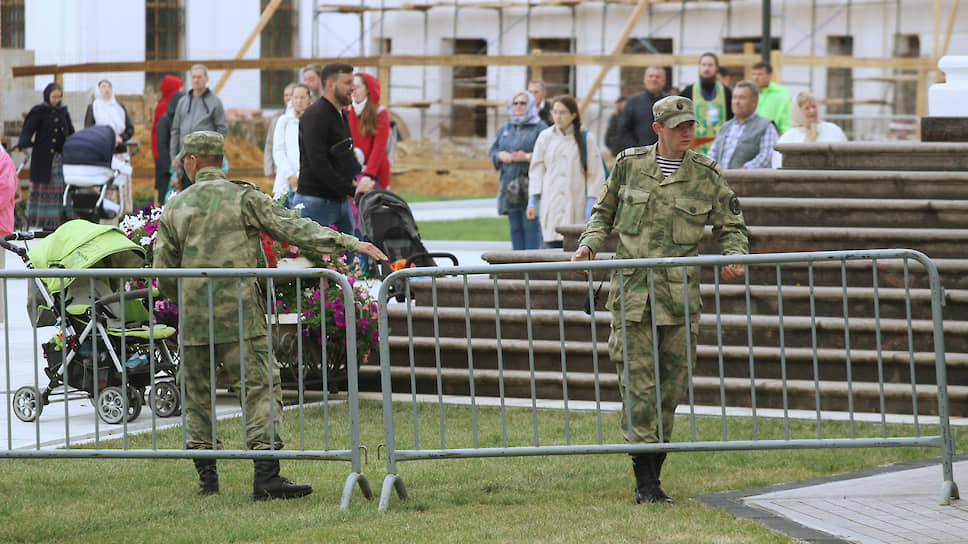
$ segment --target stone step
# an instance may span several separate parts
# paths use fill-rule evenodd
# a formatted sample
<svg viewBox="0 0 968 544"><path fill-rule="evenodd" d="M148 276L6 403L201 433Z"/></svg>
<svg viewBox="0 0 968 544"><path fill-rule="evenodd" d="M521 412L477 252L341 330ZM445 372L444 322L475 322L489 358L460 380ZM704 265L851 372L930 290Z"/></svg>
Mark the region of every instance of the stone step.
<svg viewBox="0 0 968 544"><path fill-rule="evenodd" d="M964 256L964 248L968 240L968 229L940 228L859 228L776 226L748 226L751 253L773 253L826 251L860 249L903 248L918 250L933 258L959 258ZM561 225L557 231L563 235L563 251L575 252L578 240L586 225ZM721 251L711 234L713 228L708 224L698 250L702 254L716 254ZM618 236L614 230L599 251L615 252L617 246Z"/></svg>
<svg viewBox="0 0 968 544"><path fill-rule="evenodd" d="M443 277L433 282L427 279L411 280L411 296L418 306L430 306L435 299L438 307L495 308L495 289L500 308L558 309L560 299L562 310L582 311L591 291L598 290L600 282L575 280L561 281L559 294L559 282L551 280L532 280L468 278L466 284L466 298L464 278ZM906 318L909 307L912 317L928 319L931 314L931 290L918 288L906 290L902 288L879 287L877 291L881 317ZM812 299L814 315L843 315L844 290L839 287L814 286ZM778 311L780 301L776 285L751 285L749 306L752 314L775 315ZM810 315L811 290L808 286L783 285L781 290L784 313L788 315ZM719 283L719 313L728 314L747 313L746 285ZM874 288L869 287L847 287L846 292L848 303L848 316L873 315ZM947 318L968 320L968 290L950 289L943 292ZM702 284L701 289L705 311L714 313L716 306L716 285ZM598 310L603 309L610 290L610 282L604 281L598 295Z"/></svg>
<svg viewBox="0 0 968 544"><path fill-rule="evenodd" d="M529 370L533 364L536 371L562 373L562 343L551 340L528 340L505 339L499 342L493 339L440 338L437 342L433 337L415 337L412 342L408 337L391 336L389 343L391 365L409 367L412 350L414 367L437 366L437 352L442 368L469 369L468 352L469 346L474 369L494 369ZM812 379L816 376L823 380L848 381L848 352L843 349L818 347L816 351L817 363L814 367L814 349L809 347L775 347L756 345L751 351L748 346L723 344L722 349L722 373L720 369L720 347L714 344L699 344L694 365L695 376L717 377L721 374L727 377L750 377L751 357L754 375L759 378L782 378L784 366L788 379ZM910 383L912 358L916 383L936 383L936 365L933 352L883 349L879 351L852 347L849 353L849 378L860 381L876 381L881 373L886 381L893 383ZM609 358L607 342L569 341L566 345L564 357L565 365L569 372L594 372L596 361L600 372L614 372L614 367ZM968 383L968 353L948 353L945 360L949 384Z"/></svg>
<svg viewBox="0 0 968 544"><path fill-rule="evenodd" d="M804 263L786 263L781 266L782 281L786 284L810 285L810 270L813 270L813 286L840 286L843 282L842 264L838 261L820 261L812 264ZM573 251L550 249L546 250L489 252L482 254L482 259L493 265L531 263L546 263L570 261ZM931 258L938 270L942 285L948 289L968 289L968 258ZM880 260L878 264L879 284L884 287L904 287L904 260ZM844 264L848 285L872 285L871 261L849 261ZM751 266L748 272L750 284L776 285L776 264L759 264ZM919 261L908 260L908 285L912 287L929 288L928 277ZM533 272L528 275L533 280L557 280L557 273ZM701 270L703 283L713 283L713 268L706 267ZM609 260L615 256L613 252L604 251L595 256L597 261ZM563 280L582 279L579 275L567 272L560 274ZM500 274L501 278L523 279L521 274Z"/></svg>
<svg viewBox="0 0 968 544"><path fill-rule="evenodd" d="M816 317L788 315L782 317L782 336L779 316L734 314L717 317L705 313L700 320L699 344L704 345L744 345L751 342L756 346L811 347L816 340L818 347L869 349L909 349L909 333L913 337L914 351L933 351L933 321L922 319L911 319L909 328L907 319L859 317ZM409 314L405 304L387 306L390 335L397 337L437 337L514 340L545 340L571 343L591 340L593 333L599 342L607 341L611 320L610 311L595 312L594 328L591 317L580 311L501 309L499 322L494 309L476 308L448 308L412 307ZM968 352L968 321L943 321L946 351L951 352ZM722 340L717 340L717 326L721 328Z"/></svg>
<svg viewBox="0 0 968 544"><path fill-rule="evenodd" d="M727 170L724 174L729 185L743 202L750 197L777 197L802 198L807 201L814 198L879 199L895 199L968 200L968 171L892 171L822 170L809 168L801 170L791 170L787 169Z"/></svg>
<svg viewBox="0 0 968 544"><path fill-rule="evenodd" d="M785 168L805 168L821 170L839 169L856 170L925 171L968 171L968 143L902 142L848 142L828 144L822 143L781 144L775 148L783 155L783 164Z"/></svg>
<svg viewBox="0 0 968 544"><path fill-rule="evenodd" d="M786 380L760 378L755 381L756 408L816 410L818 390L821 410L846 411L851 408L856 412L880 413L882 402L887 413L913 414L912 389L909 384L885 384L882 389L877 382L853 382L849 389L847 383L806 380ZM533 386L530 371L506 370L502 373L492 370L475 370L472 390L468 370L444 368L439 372L434 367L416 367L412 376L409 368L394 366L389 373L393 393L433 394L490 397L497 397L503 392L505 398L531 399L533 390L536 400L562 400L565 396L560 372L535 373ZM693 376L692 387L695 405L703 406L752 407L753 390L749 378L724 378ZM620 402L617 374L613 373L600 373L597 382L594 373L567 372L567 400ZM918 413L922 415L938 415L936 385L925 384L916 387ZM951 415L964 418L968 399L968 386L949 386L948 393ZM381 391L380 367L366 364L360 370L360 386L362 391ZM414 383L416 391L411 391L411 379Z"/></svg>
<svg viewBox="0 0 968 544"><path fill-rule="evenodd" d="M863 198L829 198L759 197L751 196L740 199L747 225L764 226L824 226L844 228L896 228L900 227L919 228L961 228L968 224L968 200Z"/></svg>

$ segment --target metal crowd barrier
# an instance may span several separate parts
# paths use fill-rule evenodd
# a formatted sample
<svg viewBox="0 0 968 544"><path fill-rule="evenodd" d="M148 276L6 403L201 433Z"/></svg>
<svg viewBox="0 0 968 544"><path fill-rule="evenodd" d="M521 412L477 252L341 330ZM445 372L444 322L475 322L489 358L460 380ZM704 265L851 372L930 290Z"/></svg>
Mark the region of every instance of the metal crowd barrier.
<svg viewBox="0 0 968 544"><path fill-rule="evenodd" d="M56 327L37 328L31 318L12 320L8 305L4 305L4 377L6 388L4 408L6 446L0 449L0 458L158 458L291 459L346 461L352 465L341 497L341 508L347 509L354 489L358 484L365 498L372 498L371 485L362 473L357 360L355 295L346 277L327 269L51 269L18 271L0 270L0 287L7 302L25 300L9 293L26 288L16 280L35 285L39 298L45 292L39 278L53 278L62 285L72 277L76 299L89 294L90 312L66 305L63 296L53 299ZM128 331L114 342L89 341L110 336L100 304L118 302L121 323L129 322L126 303L141 295L148 309L154 308L157 292L150 289L105 296L103 282L118 286L137 278L147 282L154 278L177 278L179 310L196 303L208 309L210 331L214 329L212 306L226 301L213 299L213 281L235 280L239 302L244 280L257 277L262 286L293 280L298 294L305 287L339 286L345 313L346 400L348 415L348 437L333 437L331 406L329 356L324 341L320 349L322 384L308 383L309 369L305 359L303 320L294 319L295 361L287 361L296 375L298 437L282 436L286 449L254 450L246 448L245 373L240 367L241 389L236 391L241 405L241 447L210 450L187 449L186 418L181 406L185 398L184 368L178 359L185 346L180 336L165 340L154 337L158 329L151 325L142 332L146 342ZM237 422L218 422L216 387L224 386L218 383L219 365L242 364L245 358L244 348L238 361L216 361L210 344L212 435L238 432ZM304 423L309 396L318 401L324 411L322 436L309 434ZM183 282L184 278L208 278L208 300L184 301ZM159 446L158 431L181 423L181 446L172 448ZM45 409L41 396L59 373L65 385L52 388L49 401L63 401L63 410ZM297 296L296 315L315 308L322 314L322 330L326 330L325 296L312 308ZM143 343L144 360L133 361L142 371L132 370L127 359L133 343ZM144 396L142 386L147 392L149 425L136 419ZM275 318L268 328L268 346L274 346L281 327ZM150 433L150 445L141 447L131 444L134 434ZM270 423L274 413L274 373L270 373ZM243 337L244 308L237 302L240 344ZM90 400L92 407L71 406L76 399ZM121 439L120 447L104 446L104 440ZM264 289L267 308L273 308L269 289ZM270 367L278 368L278 362L269 348ZM186 314L178 312L179 329ZM147 384L143 366L147 362ZM44 336L53 334L49 343Z"/></svg>
<svg viewBox="0 0 968 544"><path fill-rule="evenodd" d="M404 461L488 457L825 448L929 447L941 449L943 477L939 500L943 505L959 495L951 472L954 444L950 430L942 305L944 296L935 264L921 252L900 249L674 258L403 269L386 277L379 292L380 355L387 471L378 508L386 510L394 490L404 500L408 492L398 465ZM590 299L608 271L623 277L646 267L650 291L657 270L682 268L684 307L689 309L687 277L705 271L703 290L715 303L702 311L707 344L700 352L709 375L695 377L689 356L687 406L679 405L679 430L687 418L689 428L671 439L659 426L660 443L627 443L603 438L613 431L602 422L622 409L602 399L617 396L617 380L598 329L608 326L610 312L598 309L591 318L580 313L581 303L563 294ZM447 402L446 393L469 396L470 429L447 423L450 414L465 408ZM743 406L742 417L752 419L752 434L734 439L726 422ZM826 409L828 380L846 387L846 409ZM745 279L734 286L719 283L720 268L729 264L746 265ZM554 283L555 301L535 310L531 305L539 282ZM751 299L761 297L766 285L773 296L774 316L755 315ZM584 411L593 415L595 429L579 437L569 420ZM794 291L810 306L799 315L784 315L784 303ZM915 291L921 302L930 298L930 319L912 317L912 295ZM759 429L770 412L784 427L769 437ZM720 306L730 288L737 304L746 307L726 316ZM464 300L444 309L437 301L446 294L439 286L449 280L453 298ZM895 413L905 404L909 426L888 426L888 416ZM791 431L793 416L805 417L812 429L803 436ZM696 432L700 418L718 418L722 430ZM866 286L856 287L858 261L870 272ZM822 291L828 297L826 311L837 315L817 315L818 299ZM523 426L530 430L509 433L509 416ZM480 302L488 281L494 285L485 309ZM616 299L624 323L626 297L623 290ZM546 418L541 406L561 409L560 416ZM894 317L881 317L892 296ZM833 287L816 285L821 274L829 282L840 281ZM519 305L513 309L502 307L501 301L513 299ZM800 378L793 378L794 358L798 358ZM584 399L575 391L585 377ZM477 303L471 305L471 287L476 285ZM549 382L559 389L549 401ZM804 347L789 346L796 334ZM394 403L409 415L394 415ZM655 297L650 295L650 310L655 315ZM412 296L422 283L421 299ZM577 296L574 282L584 282ZM516 277L516 288L504 282ZM589 271L584 280L575 271ZM538 321L546 326L540 338ZM485 412L484 404L500 407ZM417 412L423 404L424 423ZM395 315L391 338L390 314ZM887 365L894 369L888 382ZM925 313L924 303L914 309ZM864 411L858 409L864 394Z"/></svg>

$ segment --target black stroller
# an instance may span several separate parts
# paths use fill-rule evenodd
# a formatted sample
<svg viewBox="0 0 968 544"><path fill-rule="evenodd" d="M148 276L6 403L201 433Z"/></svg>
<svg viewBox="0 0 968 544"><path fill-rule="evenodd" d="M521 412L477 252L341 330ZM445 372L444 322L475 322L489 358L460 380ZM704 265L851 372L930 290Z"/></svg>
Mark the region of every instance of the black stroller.
<svg viewBox="0 0 968 544"><path fill-rule="evenodd" d="M143 299L149 298L149 288L125 292L122 303L120 279L114 278L85 279L52 277L32 279L28 290L28 314L37 327L57 325L55 336L41 346L47 363L44 369L50 383L42 392L32 385L17 388L12 400L13 413L22 421L31 422L39 417L52 396L62 396L64 401L79 398L91 398L101 419L110 424L132 421L140 414L144 400L144 389L150 386L149 405L156 416L163 417L178 415L180 407L180 393L175 384L177 361L167 342L174 340L176 329L165 325L153 325ZM0 238L0 246L19 255L28 267L36 269L75 268L138 268L144 265L144 250L125 236L119 228L73 219L28 249L12 245L10 240L32 240L34 233L13 233Z"/></svg>
<svg viewBox="0 0 968 544"><path fill-rule="evenodd" d="M62 154L65 189L62 203L66 220L77 218L95 222L105 219L117 219L123 208L130 207L129 180L132 170L129 163L130 157L138 152L138 146L134 143L134 150L120 157L115 156L115 135L112 127L96 125L78 131L66 139ZM117 202L109 199L109 193L117 192Z"/></svg>
<svg viewBox="0 0 968 544"><path fill-rule="evenodd" d="M380 248L389 258L388 262L380 264L380 277L385 278L394 271L414 266L419 267L436 267L435 258L448 258L458 267L458 259L452 253L429 253L422 243L412 212L405 200L388 190L374 189L362 195L357 202L359 213L359 223L363 238ZM389 292L395 292L392 285ZM397 293L398 300L403 294Z"/></svg>

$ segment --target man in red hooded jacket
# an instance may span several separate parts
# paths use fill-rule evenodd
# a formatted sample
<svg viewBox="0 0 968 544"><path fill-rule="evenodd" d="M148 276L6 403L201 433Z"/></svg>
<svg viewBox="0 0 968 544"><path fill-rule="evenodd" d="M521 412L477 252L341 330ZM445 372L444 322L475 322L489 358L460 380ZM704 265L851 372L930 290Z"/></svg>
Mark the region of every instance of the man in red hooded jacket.
<svg viewBox="0 0 968 544"><path fill-rule="evenodd" d="M354 146L363 152L364 164L360 186L367 187L370 180L378 188L388 189L390 184L390 163L386 154L387 145L390 134L390 119L389 112L379 104L381 93L380 84L376 78L361 71L354 76L355 89L352 95L352 103L346 109Z"/></svg>

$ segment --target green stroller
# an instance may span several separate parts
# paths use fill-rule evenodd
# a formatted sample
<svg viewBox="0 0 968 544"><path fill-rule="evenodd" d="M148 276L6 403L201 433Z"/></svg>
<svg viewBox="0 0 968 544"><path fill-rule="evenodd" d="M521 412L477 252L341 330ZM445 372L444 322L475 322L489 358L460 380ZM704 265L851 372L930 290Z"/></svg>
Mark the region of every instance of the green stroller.
<svg viewBox="0 0 968 544"><path fill-rule="evenodd" d="M178 362L169 345L175 338L176 328L154 323L144 301L157 294L156 290L140 289L120 293L124 287L119 278L94 278L50 277L32 279L28 286L28 314L36 327L57 325L56 333L42 347L49 383L42 391L33 385L21 386L13 396L12 407L16 416L27 423L36 420L53 397L66 401L81 398L92 398L98 417L110 425L133 420L141 413L145 391L149 387L149 406L158 418L180 414L180 392L175 383ZM35 233L14 233L3 237L0 243L4 249L17 253L31 269L141 268L145 264L145 251L116 227L74 219L64 224L28 249L11 244L10 240L31 240Z"/></svg>

